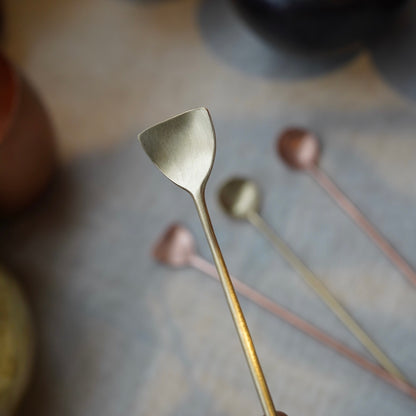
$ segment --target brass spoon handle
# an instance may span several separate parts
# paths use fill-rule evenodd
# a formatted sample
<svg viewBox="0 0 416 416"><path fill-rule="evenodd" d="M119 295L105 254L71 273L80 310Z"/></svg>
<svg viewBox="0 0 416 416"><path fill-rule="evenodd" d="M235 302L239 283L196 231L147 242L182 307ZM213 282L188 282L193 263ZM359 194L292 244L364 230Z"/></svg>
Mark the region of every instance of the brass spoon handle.
<svg viewBox="0 0 416 416"><path fill-rule="evenodd" d="M215 263L226 297L236 329L238 333L242 347L262 406L266 416L275 416L275 409L261 366L247 325L227 269L210 220L203 193L199 192L193 196L196 207Z"/></svg>
<svg viewBox="0 0 416 416"><path fill-rule="evenodd" d="M261 233L265 235L280 252L285 259L304 280L318 295L349 330L371 354L383 368L393 376L403 381L407 381L405 377L397 367L358 324L322 282L296 255L282 239L271 228L257 212L251 212L248 219Z"/></svg>
<svg viewBox="0 0 416 416"><path fill-rule="evenodd" d="M416 273L409 264L387 240L367 219L345 194L341 191L327 174L317 166L312 166L308 171L310 174L318 183L333 199L345 213L347 213L350 217L373 241L379 248L411 283L416 285Z"/></svg>

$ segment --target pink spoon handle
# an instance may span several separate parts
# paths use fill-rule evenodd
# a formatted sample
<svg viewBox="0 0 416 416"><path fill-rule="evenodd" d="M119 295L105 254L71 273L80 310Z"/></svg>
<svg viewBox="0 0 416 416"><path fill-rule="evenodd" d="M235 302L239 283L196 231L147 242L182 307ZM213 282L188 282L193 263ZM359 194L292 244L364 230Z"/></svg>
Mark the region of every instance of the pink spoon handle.
<svg viewBox="0 0 416 416"><path fill-rule="evenodd" d="M369 372L377 376L398 389L415 399L416 399L416 390L413 386L391 375L381 367L373 363L361 355L295 314L286 309L239 280L232 276L231 279L237 292L291 325L325 345L331 348L349 359ZM188 264L214 279L219 280L215 267L209 262L197 255L192 255Z"/></svg>
<svg viewBox="0 0 416 416"><path fill-rule="evenodd" d="M374 242L384 253L390 260L413 285L416 285L416 273L408 263L375 227L371 224L351 201L336 185L326 173L317 166L316 165L309 168L308 171L311 175L318 183L333 199L341 208L344 212L348 214L352 219Z"/></svg>

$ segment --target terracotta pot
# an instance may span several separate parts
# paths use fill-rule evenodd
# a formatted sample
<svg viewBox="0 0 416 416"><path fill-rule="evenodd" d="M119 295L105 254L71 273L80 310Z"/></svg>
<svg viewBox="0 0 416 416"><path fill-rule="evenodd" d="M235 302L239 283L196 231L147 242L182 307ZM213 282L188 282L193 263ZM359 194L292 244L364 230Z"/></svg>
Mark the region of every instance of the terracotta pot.
<svg viewBox="0 0 416 416"><path fill-rule="evenodd" d="M50 179L56 165L56 156L53 132L49 118L38 97L27 81L22 77L5 57L0 54L0 216L10 215L22 209L32 202L45 187Z"/></svg>

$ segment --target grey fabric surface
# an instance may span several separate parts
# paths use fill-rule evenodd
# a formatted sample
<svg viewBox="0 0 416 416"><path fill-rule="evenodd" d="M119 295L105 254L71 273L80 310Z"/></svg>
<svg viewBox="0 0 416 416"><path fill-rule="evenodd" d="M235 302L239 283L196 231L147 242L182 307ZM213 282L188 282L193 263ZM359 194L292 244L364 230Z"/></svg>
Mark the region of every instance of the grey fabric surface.
<svg viewBox="0 0 416 416"><path fill-rule="evenodd" d="M65 13L48 1L38 3L45 9L42 28L28 25L24 36L17 28L30 19L23 6L9 1L10 33L6 48L41 90L56 122L62 154L66 162L47 195L28 212L8 224L2 224L0 259L18 276L30 300L38 328L38 357L33 383L18 416L139 415L143 416L261 415L259 404L219 285L193 270L170 270L153 262L149 254L151 245L171 221L181 221L193 230L202 256L211 258L190 197L163 177L145 156L135 137L140 130L164 118L202 104L211 110L217 133L217 157L207 191L207 201L230 272L358 350L364 351L260 235L248 225L228 220L218 207L215 194L221 182L234 173L255 178L264 192L262 214L336 294L372 336L416 384L416 291L308 176L288 171L274 155L275 134L292 123L308 126L320 135L324 148L321 165L416 268L415 103L411 94L415 82L412 77L383 75L406 71L415 62L414 49L402 45L392 64L381 49L363 52L344 62L286 76L286 59L292 67L307 65L303 59L281 55L280 65L266 59L272 54L243 28L221 1L216 9L207 2L61 2ZM415 415L416 402L250 303L241 300L277 407L292 416ZM265 66L246 68L251 56ZM409 32L406 41L415 46L416 36ZM229 18L225 32L220 19Z"/></svg>

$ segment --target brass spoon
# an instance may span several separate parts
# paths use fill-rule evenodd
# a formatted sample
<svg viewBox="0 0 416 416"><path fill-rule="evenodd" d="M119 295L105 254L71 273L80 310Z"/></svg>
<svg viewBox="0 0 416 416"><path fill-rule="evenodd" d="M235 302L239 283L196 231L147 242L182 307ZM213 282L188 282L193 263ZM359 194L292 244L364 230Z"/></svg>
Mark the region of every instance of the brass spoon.
<svg viewBox="0 0 416 416"><path fill-rule="evenodd" d="M205 186L211 171L215 155L215 133L208 110L204 108L198 108L169 119L150 128L138 135L144 149L150 158L166 177L174 183L188 192L192 196L204 230L227 300L259 398L266 416L275 416L275 408L247 325L214 232L205 202Z"/></svg>
<svg viewBox="0 0 416 416"><path fill-rule="evenodd" d="M312 176L326 191L340 207L373 241L410 282L416 285L416 272L409 264L376 228L372 225L352 202L337 186L332 180L318 165L320 152L319 142L315 135L309 131L297 128L290 128L283 131L278 137L277 146L278 153L286 164L293 169L304 170Z"/></svg>
<svg viewBox="0 0 416 416"><path fill-rule="evenodd" d="M231 279L237 292L290 325L347 358L359 366L407 394L414 399L416 399L416 389L409 384L391 375L386 370L332 337L294 313L265 296L231 275ZM161 263L175 268L188 267L192 267L217 280L219 279L214 265L203 258L197 253L196 248L195 241L190 231L180 224L174 224L169 227L159 239L153 248L152 253L153 257Z"/></svg>
<svg viewBox="0 0 416 416"><path fill-rule="evenodd" d="M329 290L321 281L296 255L290 248L265 221L259 214L260 202L260 191L256 184L250 180L242 178L233 178L225 183L221 188L219 192L219 201L226 213L235 218L247 220L271 241L271 242L286 260L332 311L350 331L372 355L382 367L392 375L406 382L406 378L390 359L381 350L375 343L358 324Z"/></svg>

